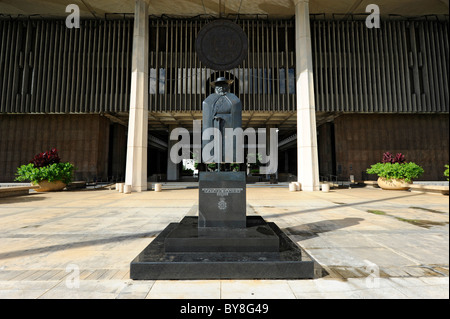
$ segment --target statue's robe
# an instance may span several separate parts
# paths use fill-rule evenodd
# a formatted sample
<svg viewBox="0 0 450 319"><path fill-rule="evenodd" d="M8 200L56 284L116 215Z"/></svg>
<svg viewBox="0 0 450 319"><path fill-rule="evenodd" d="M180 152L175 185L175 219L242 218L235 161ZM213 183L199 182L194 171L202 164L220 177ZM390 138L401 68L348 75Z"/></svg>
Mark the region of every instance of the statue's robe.
<svg viewBox="0 0 450 319"><path fill-rule="evenodd" d="M220 163L225 163L225 156L226 152L233 151L233 163L236 163L236 143L234 139L233 144L233 150L227 150L225 143L225 129L230 128L234 129L238 128L242 128L242 104L238 97L231 93L228 92L224 95L220 95L216 93L211 94L203 101L202 108L203 122L202 120L203 131L211 127L215 128L220 132L221 138L211 136L209 140L203 140L202 143L203 148L214 139L214 152L216 152L220 146L220 141L222 145L220 157L221 158ZM204 162L208 163L215 162L212 158L204 158Z"/></svg>

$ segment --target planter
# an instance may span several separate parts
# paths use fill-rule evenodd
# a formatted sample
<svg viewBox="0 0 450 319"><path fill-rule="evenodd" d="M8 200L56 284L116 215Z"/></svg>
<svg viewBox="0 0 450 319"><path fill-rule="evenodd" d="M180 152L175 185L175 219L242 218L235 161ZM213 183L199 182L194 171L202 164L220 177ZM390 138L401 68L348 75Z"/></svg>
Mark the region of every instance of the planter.
<svg viewBox="0 0 450 319"><path fill-rule="evenodd" d="M297 187L295 183L294 182L290 182L292 183L289 183L289 190L290 192L294 192L297 191Z"/></svg>
<svg viewBox="0 0 450 319"><path fill-rule="evenodd" d="M62 191L66 186L66 184L61 181L57 180L59 181L48 182L47 180L40 181L42 182L37 183L40 187L36 189L35 190L35 191L40 192Z"/></svg>
<svg viewBox="0 0 450 319"><path fill-rule="evenodd" d="M132 188L132 186L130 185L125 184L123 187L123 193L126 194L131 194Z"/></svg>
<svg viewBox="0 0 450 319"><path fill-rule="evenodd" d="M326 183L324 183L321 185L322 191L323 192L329 192L330 190L330 184Z"/></svg>
<svg viewBox="0 0 450 319"><path fill-rule="evenodd" d="M124 187L125 183L116 183L116 189L119 193L123 193L124 189Z"/></svg>
<svg viewBox="0 0 450 319"><path fill-rule="evenodd" d="M411 184L406 182L402 179L388 179L381 177L379 177L377 181L379 187L386 190L408 190L411 186L409 185Z"/></svg>

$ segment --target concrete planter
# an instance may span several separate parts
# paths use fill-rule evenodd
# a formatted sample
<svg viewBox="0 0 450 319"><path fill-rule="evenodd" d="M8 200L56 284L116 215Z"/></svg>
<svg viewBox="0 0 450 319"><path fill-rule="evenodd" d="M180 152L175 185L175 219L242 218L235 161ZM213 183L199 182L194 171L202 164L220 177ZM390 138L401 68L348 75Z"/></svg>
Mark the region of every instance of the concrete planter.
<svg viewBox="0 0 450 319"><path fill-rule="evenodd" d="M289 183L289 190L290 192L294 192L297 191L297 187L295 183L291 182L293 183Z"/></svg>
<svg viewBox="0 0 450 319"><path fill-rule="evenodd" d="M407 190L411 187L409 183L405 182L405 180L403 179L388 179L381 177L379 177L377 181L379 187L386 190Z"/></svg>
<svg viewBox="0 0 450 319"><path fill-rule="evenodd" d="M39 186L39 188L36 188L35 191L39 192L43 192L62 191L66 186L66 184L61 181L56 181L50 182L46 180L44 180L37 183Z"/></svg>
<svg viewBox="0 0 450 319"><path fill-rule="evenodd" d="M327 183L323 183L321 186L322 192L329 192L330 190L330 184Z"/></svg>
<svg viewBox="0 0 450 319"><path fill-rule="evenodd" d="M116 189L119 193L123 193L124 191L124 189L125 183L116 183Z"/></svg>
<svg viewBox="0 0 450 319"><path fill-rule="evenodd" d="M130 185L125 184L123 187L123 193L126 194L131 194L132 188L132 186Z"/></svg>

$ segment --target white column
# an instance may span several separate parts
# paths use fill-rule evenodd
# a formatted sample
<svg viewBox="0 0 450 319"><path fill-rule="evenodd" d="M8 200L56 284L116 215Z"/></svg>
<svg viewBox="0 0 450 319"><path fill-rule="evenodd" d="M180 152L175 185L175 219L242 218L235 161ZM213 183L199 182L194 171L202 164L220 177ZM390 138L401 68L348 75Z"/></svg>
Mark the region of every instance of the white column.
<svg viewBox="0 0 450 319"><path fill-rule="evenodd" d="M170 157L170 151L175 144L179 142L175 140L170 140L170 135L172 131L173 130L178 127L175 125L169 125L169 139L168 143L167 170L167 180L170 181L175 181L179 180L180 176L179 171L179 164L177 164L173 163Z"/></svg>
<svg viewBox="0 0 450 319"><path fill-rule="evenodd" d="M294 0L295 4L295 10L296 50L296 77L297 99L297 139L298 173L298 180L302 185L302 190L307 191L318 191L320 187L319 182L319 173L317 143L316 122L314 96L312 53L311 40L309 10L309 0Z"/></svg>
<svg viewBox="0 0 450 319"><path fill-rule="evenodd" d="M147 190L147 162L148 116L148 39L149 41L148 3L144 0L136 0L135 5L135 14L133 38L132 65L131 90L128 133L126 172L125 184L132 186L132 191L142 191Z"/></svg>

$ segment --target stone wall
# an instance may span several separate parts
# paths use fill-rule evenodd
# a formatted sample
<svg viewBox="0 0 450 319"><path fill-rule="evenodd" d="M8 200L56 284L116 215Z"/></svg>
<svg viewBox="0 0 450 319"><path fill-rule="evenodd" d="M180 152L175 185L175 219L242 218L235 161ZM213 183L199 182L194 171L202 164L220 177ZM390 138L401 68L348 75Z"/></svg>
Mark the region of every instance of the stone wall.
<svg viewBox="0 0 450 319"><path fill-rule="evenodd" d="M108 175L109 136L110 130L110 121L105 117L98 115L0 115L0 182L10 182L14 180L17 167L23 164L27 164L36 154L53 148L57 149L62 161L69 161L77 167L75 180L82 180L91 181L96 179L105 181Z"/></svg>
<svg viewBox="0 0 450 319"><path fill-rule="evenodd" d="M341 179L348 179L349 175L354 175L356 180L369 179L374 181L377 177L373 175L365 175L365 171L370 165L381 161L383 153L387 151L394 153L403 153L406 157L407 161L414 162L424 168L425 173L419 180L443 181L447 179L443 177L444 165L449 163L449 114L425 114L397 115L381 114L377 115L367 114L355 114L353 115L343 115L335 119L335 137L336 167L337 173Z"/></svg>

